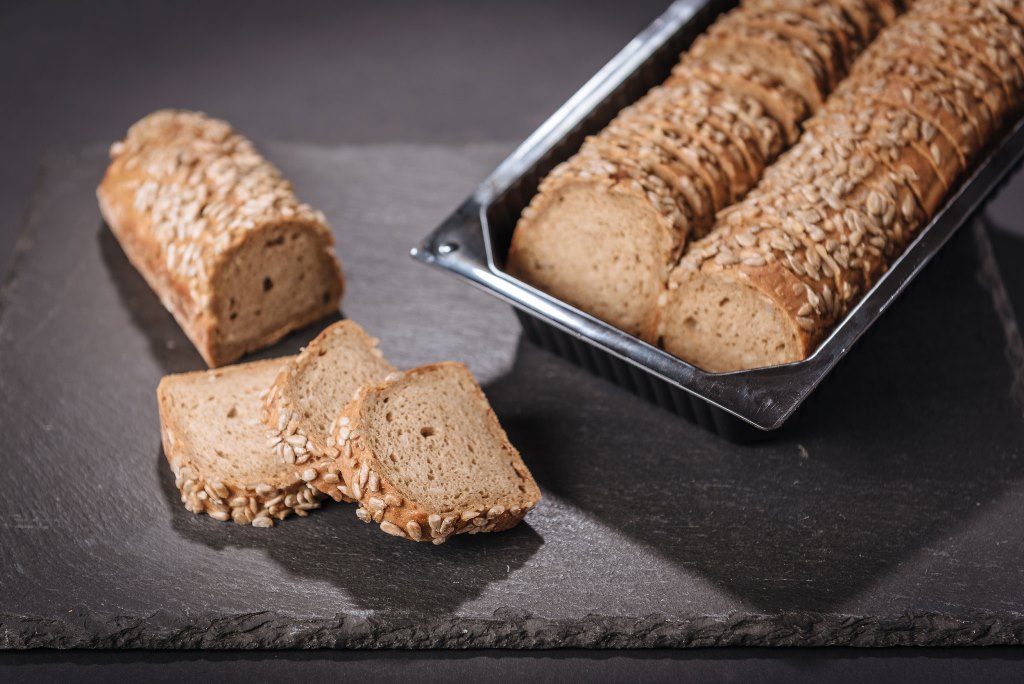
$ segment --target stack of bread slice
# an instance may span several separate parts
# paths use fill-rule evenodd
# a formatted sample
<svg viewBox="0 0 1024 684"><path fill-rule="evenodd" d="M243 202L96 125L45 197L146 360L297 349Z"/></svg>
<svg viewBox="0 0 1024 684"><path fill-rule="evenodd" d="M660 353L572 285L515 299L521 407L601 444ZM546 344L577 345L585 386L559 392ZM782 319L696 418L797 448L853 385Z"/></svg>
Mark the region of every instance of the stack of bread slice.
<svg viewBox="0 0 1024 684"><path fill-rule="evenodd" d="M713 227L716 213L740 200L759 181L769 164L798 138L802 121L820 108L865 46L903 10L902 3L886 0L748 0L735 10L724 15L694 42L666 82L623 111L603 131L587 139L579 153L554 169L545 179L515 228L507 264L511 274L635 336L651 337L668 274L690 240L702 237Z"/></svg>
<svg viewBox="0 0 1024 684"><path fill-rule="evenodd" d="M828 99L823 109L806 123L803 137L767 171L762 183L741 202L720 215L712 233L693 244L671 275L656 334L668 351L709 371L728 371L785 363L806 358L888 267L940 207L948 192L969 169L978 152L1020 115L1024 99L1024 30L1019 3L987 0L920 0L879 37L856 63L850 75Z"/></svg>
<svg viewBox="0 0 1024 684"><path fill-rule="evenodd" d="M219 519L267 527L293 513L303 516L327 498L358 502L357 516L394 536L440 544L456 534L501 531L515 526L540 500L540 490L504 432L478 384L463 363L441 363L399 372L381 354L376 341L352 321L342 321L327 328L297 356L238 365L223 369L166 376L158 388L164 450L187 509Z"/></svg>
<svg viewBox="0 0 1024 684"><path fill-rule="evenodd" d="M721 17L684 54L669 79L628 108L545 178L514 230L508 264L510 273L577 307L706 370L720 373L804 360L889 267L969 170L977 156L1019 119L1024 103L1024 4L1019 0L744 0L739 8Z"/></svg>

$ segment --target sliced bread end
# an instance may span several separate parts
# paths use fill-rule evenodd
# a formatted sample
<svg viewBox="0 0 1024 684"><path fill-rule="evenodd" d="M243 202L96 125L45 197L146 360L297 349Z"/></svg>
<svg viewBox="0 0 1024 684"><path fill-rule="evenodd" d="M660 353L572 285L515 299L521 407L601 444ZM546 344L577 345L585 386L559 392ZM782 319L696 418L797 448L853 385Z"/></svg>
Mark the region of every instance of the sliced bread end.
<svg viewBox="0 0 1024 684"><path fill-rule="evenodd" d="M445 362L390 375L382 383L363 388L339 416L333 433L342 450L337 462L351 493L361 503L357 515L365 522L376 522L384 532L403 538L440 544L455 534L502 531L513 527L540 501L540 491L516 449L512 446L478 384L464 364Z"/></svg>
<svg viewBox="0 0 1024 684"><path fill-rule="evenodd" d="M261 423L261 396L289 358L241 364L214 370L168 375L162 379L157 390L163 447L186 509L196 514L205 513L214 519L267 528L292 513L305 517L309 511L319 507L319 493L296 474L294 467L283 464L267 445Z"/></svg>

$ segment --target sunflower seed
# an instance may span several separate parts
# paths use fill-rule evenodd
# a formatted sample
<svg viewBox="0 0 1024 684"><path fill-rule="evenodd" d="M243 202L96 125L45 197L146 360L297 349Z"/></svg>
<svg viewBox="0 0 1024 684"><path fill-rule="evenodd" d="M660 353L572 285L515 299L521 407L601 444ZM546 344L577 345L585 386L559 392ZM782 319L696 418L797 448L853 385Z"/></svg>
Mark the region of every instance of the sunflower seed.
<svg viewBox="0 0 1024 684"><path fill-rule="evenodd" d="M446 516L443 520L438 530L438 533L443 536L447 536L452 530L454 526L455 517L451 516Z"/></svg>

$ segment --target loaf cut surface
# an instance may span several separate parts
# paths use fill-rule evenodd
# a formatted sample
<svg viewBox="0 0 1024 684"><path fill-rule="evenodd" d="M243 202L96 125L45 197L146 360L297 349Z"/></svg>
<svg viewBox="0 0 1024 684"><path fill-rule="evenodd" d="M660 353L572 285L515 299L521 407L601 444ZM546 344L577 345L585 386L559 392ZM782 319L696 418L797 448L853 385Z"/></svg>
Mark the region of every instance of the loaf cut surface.
<svg viewBox="0 0 1024 684"><path fill-rule="evenodd" d="M291 331L336 311L344 286L325 217L297 199L289 182L243 137L222 121L194 112L161 109L132 125L125 139L111 146L111 162L97 191L101 213L128 257L176 319L210 367L220 366L269 345Z"/></svg>
<svg viewBox="0 0 1024 684"><path fill-rule="evenodd" d="M333 431L343 450L339 461L345 479L360 504L358 515L362 520L379 524L383 532L412 540L442 543L454 534L501 531L516 525L540 500L540 490L505 433L477 383L464 364L445 362L394 374L380 384L365 388L340 416Z"/></svg>
<svg viewBox="0 0 1024 684"><path fill-rule="evenodd" d="M298 355L284 364L266 393L264 407L264 421L269 430L267 444L282 462L293 466L303 479L322 492L337 500L352 500L334 462L339 450L330 431L340 412L362 386L377 383L396 370L383 356L377 345L377 339L370 337L356 322L345 320L329 326Z"/></svg>
<svg viewBox="0 0 1024 684"><path fill-rule="evenodd" d="M261 417L262 403L260 398L289 359L284 358L237 365L222 369L169 375L162 379L157 390L163 447L186 509L197 514L204 513L218 520L267 528L292 513L303 516L319 506L319 494L296 474L294 467L284 463L267 447Z"/></svg>

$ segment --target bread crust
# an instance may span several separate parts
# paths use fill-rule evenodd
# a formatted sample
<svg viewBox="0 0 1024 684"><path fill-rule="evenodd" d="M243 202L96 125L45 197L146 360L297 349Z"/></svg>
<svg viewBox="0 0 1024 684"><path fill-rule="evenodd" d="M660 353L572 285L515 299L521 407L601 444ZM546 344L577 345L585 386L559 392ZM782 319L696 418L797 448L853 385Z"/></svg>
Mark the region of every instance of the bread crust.
<svg viewBox="0 0 1024 684"><path fill-rule="evenodd" d="M674 87L695 82L706 82L728 92L745 95L758 101L783 130L785 147L791 145L799 138L799 126L809 113L809 109L803 98L777 79L746 62L732 61L724 56L709 58L700 58L687 54L681 63L674 68L672 76L664 83L665 87ZM780 152L783 146L779 145L774 154Z"/></svg>
<svg viewBox="0 0 1024 684"><path fill-rule="evenodd" d="M383 532L409 540L442 544L455 535L465 533L473 534L505 531L517 525L540 501L541 493L514 446L509 441L486 397L474 381L475 399L482 403L493 431L500 436L505 450L510 454L512 466L521 477L527 489L521 502L494 502L488 510L455 510L435 512L425 510L385 476L379 464L382 455L374 453L363 434L369 427L363 421L362 408L369 397L417 375L431 373L449 366L458 366L468 371L462 363L444 362L423 366L389 376L385 381L376 385L363 387L341 413L333 432L342 452L337 462L349 488L360 504L357 514L362 521L378 523Z"/></svg>
<svg viewBox="0 0 1024 684"><path fill-rule="evenodd" d="M176 421L171 409L173 384L195 378L207 379L221 373L242 372L246 369L257 369L272 366L277 367L289 361L288 357L254 362L221 370L199 371L164 376L157 389L163 451L174 476L175 484L186 510L196 514L205 514L217 520L258 527L272 527L275 520L281 520L293 513L305 518L309 511L320 507L320 494L300 478L291 474L276 480L257 482L247 481L212 480L196 462L195 455L181 435L182 427Z"/></svg>
<svg viewBox="0 0 1024 684"><path fill-rule="evenodd" d="M320 492L340 502L351 502L355 501L341 476L335 460L341 455L332 435L323 441L312 429L293 399L296 374L305 367L316 363L335 330L343 329L358 336L386 367L381 377L398 370L385 360L378 347L379 339L370 336L360 325L346 319L326 328L297 355L282 367L264 399L263 420L268 430L267 434L268 444L285 463L293 464L299 476Z"/></svg>
<svg viewBox="0 0 1024 684"><path fill-rule="evenodd" d="M816 111L823 103L828 90L828 69L813 50L801 41L784 37L775 31L763 29L747 28L738 21L727 29L716 30L717 23L695 41L688 54L698 58L714 58L745 51L761 60L764 67L801 97L811 111Z"/></svg>
<svg viewBox="0 0 1024 684"><path fill-rule="evenodd" d="M288 333L336 311L345 286L333 248L333 240L322 215L297 201L290 186L270 163L258 156L251 144L223 122L192 112L162 110L145 117L133 126L125 140L111 147L112 160L96 192L101 214L122 246L128 258L173 315L210 368L220 366L274 343ZM317 256L330 280L321 284L326 297L306 310L293 312L253 339L229 340L224 334L224 323L216 313L219 295L214 284L218 272L248 240L258 240L272 230L305 231L320 248ZM248 196L238 189L247 183L231 174L233 154L244 159L237 172L255 174L260 182ZM250 200L255 203L274 202L258 211L250 211L245 203ZM167 164L173 157L182 160L175 165ZM224 180L218 180L217 173L224 173Z"/></svg>

